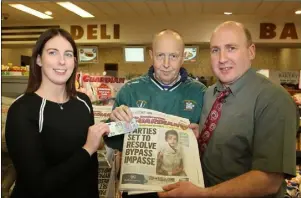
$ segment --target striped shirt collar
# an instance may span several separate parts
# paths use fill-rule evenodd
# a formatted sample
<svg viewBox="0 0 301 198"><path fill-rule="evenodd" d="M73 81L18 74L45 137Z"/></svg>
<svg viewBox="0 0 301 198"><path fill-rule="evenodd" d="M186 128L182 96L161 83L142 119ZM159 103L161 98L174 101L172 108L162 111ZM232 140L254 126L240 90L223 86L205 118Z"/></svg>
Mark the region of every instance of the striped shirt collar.
<svg viewBox="0 0 301 198"><path fill-rule="evenodd" d="M179 79L176 83L171 86L168 86L164 85L154 78L154 68L152 65L149 69L148 74L151 80L159 89L167 91L172 91L176 89L179 85L187 80L188 74L186 70L182 67L180 68L179 75L180 73Z"/></svg>

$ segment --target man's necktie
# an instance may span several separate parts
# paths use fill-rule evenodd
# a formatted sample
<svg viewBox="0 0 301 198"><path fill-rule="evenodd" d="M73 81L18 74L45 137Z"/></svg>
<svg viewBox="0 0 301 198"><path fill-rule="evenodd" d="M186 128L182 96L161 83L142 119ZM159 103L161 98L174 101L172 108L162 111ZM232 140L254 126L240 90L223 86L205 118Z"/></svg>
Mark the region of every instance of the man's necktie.
<svg viewBox="0 0 301 198"><path fill-rule="evenodd" d="M220 120L221 112L224 100L231 92L231 91L228 87L227 89L219 93L212 107L204 124L204 126L198 140L200 153L200 156L202 156L212 135L217 125L219 118Z"/></svg>

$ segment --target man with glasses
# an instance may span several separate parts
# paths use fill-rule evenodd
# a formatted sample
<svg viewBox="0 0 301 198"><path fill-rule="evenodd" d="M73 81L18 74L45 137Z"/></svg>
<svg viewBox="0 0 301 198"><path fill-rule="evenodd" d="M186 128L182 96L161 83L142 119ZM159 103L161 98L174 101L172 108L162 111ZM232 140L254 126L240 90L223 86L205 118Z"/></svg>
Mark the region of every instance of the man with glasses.
<svg viewBox="0 0 301 198"><path fill-rule="evenodd" d="M190 127L194 130L198 131L198 123L200 119L200 114L203 102L203 96L207 86L189 77L187 72L182 66L184 59L184 44L182 36L178 33L172 30L167 29L160 32L154 36L152 43L152 48L149 52L151 58L153 62L153 66L151 66L146 74L130 81L124 85L118 93L115 102L110 118L113 121L130 121L132 118L132 114L129 107L139 107L146 108L182 117L189 119L191 123ZM105 142L109 147L122 151L123 141L123 135L120 135L109 138L105 137ZM147 196L154 197L158 195L154 194L144 194L143 197ZM139 198L141 195L137 195Z"/></svg>

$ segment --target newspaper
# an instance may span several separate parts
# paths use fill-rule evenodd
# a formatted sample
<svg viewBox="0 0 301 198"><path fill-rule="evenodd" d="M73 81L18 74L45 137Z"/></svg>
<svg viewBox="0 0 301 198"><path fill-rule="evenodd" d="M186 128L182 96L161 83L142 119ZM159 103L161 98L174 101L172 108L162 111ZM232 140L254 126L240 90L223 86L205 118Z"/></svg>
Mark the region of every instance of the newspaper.
<svg viewBox="0 0 301 198"><path fill-rule="evenodd" d="M189 181L200 187L204 187L203 175L200 160L197 141L193 132L188 126L191 122L187 119L147 109L137 108L131 108L134 117L139 124L139 128L130 133L125 134L122 156L119 190L128 192L128 194L140 194L148 192L158 192L163 191L162 186L180 181Z"/></svg>
<svg viewBox="0 0 301 198"><path fill-rule="evenodd" d="M98 150L97 153L97 157L99 162L98 169L98 183L99 197L102 198L114 197L115 189L115 172L114 166L110 165L109 162L109 161L113 160L111 159L108 160L104 151L105 150Z"/></svg>
<svg viewBox="0 0 301 198"><path fill-rule="evenodd" d="M92 105L94 114L95 123L104 122L109 119L109 117L112 111L112 106L106 106Z"/></svg>

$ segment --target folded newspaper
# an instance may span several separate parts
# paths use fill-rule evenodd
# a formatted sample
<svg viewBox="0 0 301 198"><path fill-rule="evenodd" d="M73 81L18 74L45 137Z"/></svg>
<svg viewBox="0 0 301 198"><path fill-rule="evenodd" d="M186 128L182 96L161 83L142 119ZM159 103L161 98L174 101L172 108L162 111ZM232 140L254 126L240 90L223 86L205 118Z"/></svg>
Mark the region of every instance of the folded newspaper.
<svg viewBox="0 0 301 198"><path fill-rule="evenodd" d="M200 160L197 141L193 132L188 126L190 123L188 119L166 114L160 112L147 109L137 108L131 108L134 117L140 126L132 132L125 134L122 155L119 190L128 192L128 194L140 194L148 192L158 192L163 191L162 187L168 184L175 183L179 181L189 181L200 187L204 187L203 175Z"/></svg>

